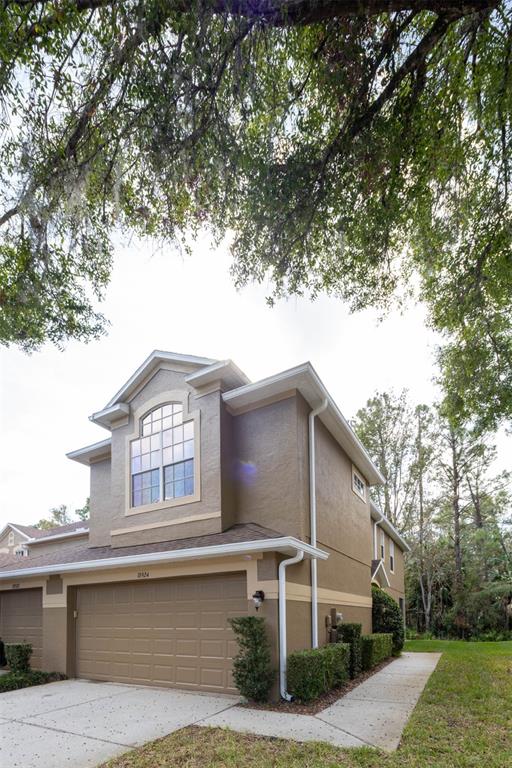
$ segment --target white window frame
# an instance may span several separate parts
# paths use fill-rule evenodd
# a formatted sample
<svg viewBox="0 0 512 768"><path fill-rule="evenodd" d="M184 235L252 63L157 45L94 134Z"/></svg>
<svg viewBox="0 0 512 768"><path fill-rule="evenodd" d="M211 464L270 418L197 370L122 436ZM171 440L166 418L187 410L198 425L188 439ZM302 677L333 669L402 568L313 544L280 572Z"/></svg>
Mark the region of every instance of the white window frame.
<svg viewBox="0 0 512 768"><path fill-rule="evenodd" d="M366 502L366 483L364 479L354 466L352 468L352 490L362 501ZM356 477L362 486L361 490L356 484Z"/></svg>
<svg viewBox="0 0 512 768"><path fill-rule="evenodd" d="M380 533L380 550L381 560L385 561L385 534L383 530L381 528Z"/></svg>
<svg viewBox="0 0 512 768"><path fill-rule="evenodd" d="M189 411L188 393L181 390L171 390L163 392L147 401L133 412L133 432L127 436L125 446L125 493L124 512L125 516L137 515L158 510L164 510L197 502L201 500L201 462L200 439L200 410ZM183 404L183 421L193 421L194 425L194 494L182 497L165 500L135 507L131 507L132 493L131 452L131 443L140 437L140 429L141 419L156 408L174 402Z"/></svg>
<svg viewBox="0 0 512 768"><path fill-rule="evenodd" d="M393 573L395 572L395 542L391 539L390 538L389 547L390 572Z"/></svg>

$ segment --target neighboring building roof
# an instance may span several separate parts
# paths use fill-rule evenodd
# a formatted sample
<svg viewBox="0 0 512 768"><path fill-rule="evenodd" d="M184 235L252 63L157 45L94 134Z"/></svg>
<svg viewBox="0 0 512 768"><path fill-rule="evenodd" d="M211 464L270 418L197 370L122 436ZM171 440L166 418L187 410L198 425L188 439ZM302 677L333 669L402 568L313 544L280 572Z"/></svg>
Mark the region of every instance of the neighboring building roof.
<svg viewBox="0 0 512 768"><path fill-rule="evenodd" d="M374 502L370 502L371 519L375 522L378 522L382 528L388 535L400 548L403 551L409 552L411 548L390 521L384 515Z"/></svg>
<svg viewBox="0 0 512 768"><path fill-rule="evenodd" d="M0 567L0 579L26 575L43 574L128 566L140 563L153 563L237 554L265 551L277 551L285 553L293 553L300 549L304 551L306 557L316 556L320 559L327 559L327 553L293 537L288 537L254 523L234 525L225 532L163 542L113 548L109 546L58 549L54 552L17 561Z"/></svg>
<svg viewBox="0 0 512 768"><path fill-rule="evenodd" d="M11 529L19 534L27 540L36 536L39 530L33 526L27 526L16 524L11 523L7 523L4 528L0 533L0 538L4 535L8 528Z"/></svg>
<svg viewBox="0 0 512 768"><path fill-rule="evenodd" d="M8 523L0 533L0 537L3 536L7 529L10 528L24 537L27 542L32 544L43 540L54 539L63 537L83 535L88 532L89 528L88 523L84 521L77 521L72 523L60 526L56 526L50 529L40 529L34 526L23 525Z"/></svg>
<svg viewBox="0 0 512 768"><path fill-rule="evenodd" d="M72 523L43 530L35 529L37 533L29 542L31 545L52 540L76 537L87 534L89 531L89 526L87 521L77 521Z"/></svg>

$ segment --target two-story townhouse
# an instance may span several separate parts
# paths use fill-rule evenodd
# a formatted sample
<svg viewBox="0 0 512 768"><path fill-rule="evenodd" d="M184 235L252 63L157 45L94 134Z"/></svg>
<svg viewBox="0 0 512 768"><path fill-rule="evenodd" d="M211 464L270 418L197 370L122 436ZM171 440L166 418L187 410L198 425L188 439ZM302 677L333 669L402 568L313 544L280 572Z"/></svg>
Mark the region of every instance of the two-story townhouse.
<svg viewBox="0 0 512 768"><path fill-rule="evenodd" d="M0 635L9 640L4 627L13 628L13 601L40 613L41 666L77 677L232 692L231 661L236 649L228 619L257 612L266 619L282 694L286 696L286 653L324 643L333 608L347 621L360 621L365 632L371 630L371 583L389 571L384 562L377 574L373 537L377 526L394 543L393 584L387 579L396 599L403 598L403 553L407 544L370 506L369 485L383 483L383 479L309 362L252 384L232 362L155 351L91 420L109 431L108 438L67 455L90 468L90 519L88 537L53 549L0 568ZM17 628L17 640L23 633L23 626ZM18 607L17 616L28 611Z"/></svg>

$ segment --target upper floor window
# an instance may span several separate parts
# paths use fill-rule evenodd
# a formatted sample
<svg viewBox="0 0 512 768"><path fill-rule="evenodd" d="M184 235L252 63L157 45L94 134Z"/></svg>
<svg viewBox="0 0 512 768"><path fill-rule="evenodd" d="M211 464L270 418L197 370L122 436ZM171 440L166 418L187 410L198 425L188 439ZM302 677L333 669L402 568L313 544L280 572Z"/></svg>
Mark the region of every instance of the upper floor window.
<svg viewBox="0 0 512 768"><path fill-rule="evenodd" d="M26 547L22 546L15 550L15 555L21 557L28 556L28 551Z"/></svg>
<svg viewBox="0 0 512 768"><path fill-rule="evenodd" d="M364 481L357 471L353 468L352 475L352 489L362 500L366 500L366 486Z"/></svg>
<svg viewBox="0 0 512 768"><path fill-rule="evenodd" d="M194 420L183 421L183 404L173 403L156 408L142 419L140 425L140 437L132 441L130 447L131 475L131 506L135 507L188 496L194 495Z"/></svg>
<svg viewBox="0 0 512 768"><path fill-rule="evenodd" d="M8 536L8 546L10 547L14 546L14 533L11 531Z"/></svg>
<svg viewBox="0 0 512 768"><path fill-rule="evenodd" d="M393 540L390 540L389 545L390 564L390 568L391 572L394 572L395 560L395 545Z"/></svg>
<svg viewBox="0 0 512 768"><path fill-rule="evenodd" d="M380 535L380 556L383 561L385 558L385 536L384 531L381 530Z"/></svg>

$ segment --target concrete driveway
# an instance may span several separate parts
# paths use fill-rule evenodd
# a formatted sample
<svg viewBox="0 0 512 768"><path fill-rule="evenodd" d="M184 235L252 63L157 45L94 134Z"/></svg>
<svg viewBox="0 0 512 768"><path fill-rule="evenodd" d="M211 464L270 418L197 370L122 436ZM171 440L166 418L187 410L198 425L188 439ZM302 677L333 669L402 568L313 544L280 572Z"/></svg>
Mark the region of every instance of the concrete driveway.
<svg viewBox="0 0 512 768"><path fill-rule="evenodd" d="M220 713L238 703L239 698L220 694L205 694L167 689L76 680L68 680L2 694L0 698L0 766L14 768L91 768L134 747Z"/></svg>

